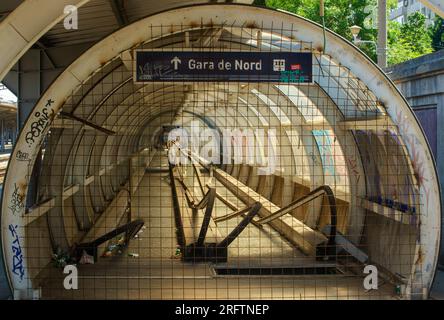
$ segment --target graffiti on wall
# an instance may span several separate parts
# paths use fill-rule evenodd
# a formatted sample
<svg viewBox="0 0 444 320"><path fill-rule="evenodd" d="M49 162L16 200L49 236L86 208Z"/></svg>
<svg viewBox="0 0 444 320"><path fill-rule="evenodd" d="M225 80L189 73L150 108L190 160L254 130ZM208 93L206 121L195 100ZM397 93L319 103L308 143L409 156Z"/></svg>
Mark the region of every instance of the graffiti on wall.
<svg viewBox="0 0 444 320"><path fill-rule="evenodd" d="M25 152L23 152L20 150L19 149L16 153L16 159L19 161L30 161L30 157L29 153Z"/></svg>
<svg viewBox="0 0 444 320"><path fill-rule="evenodd" d="M11 249L13 254L12 269L13 274L14 274L20 278L20 281L22 281L24 277L25 273L25 269L23 263L23 257L22 250L18 233L17 232L17 227L19 226L15 226L11 224L10 226L9 224L9 230L13 239L11 246Z"/></svg>
<svg viewBox="0 0 444 320"><path fill-rule="evenodd" d="M35 143L35 139L39 138L43 133L49 124L54 115L54 111L50 106L55 102L50 98L41 112L38 111L33 114L36 120L31 123L30 129L25 135L25 139L26 143L30 146Z"/></svg>
<svg viewBox="0 0 444 320"><path fill-rule="evenodd" d="M327 175L335 176L336 173L335 168L335 164L333 156L332 147L333 143L329 134L327 130L313 130L313 133L320 152L321 160L323 165L324 173Z"/></svg>
<svg viewBox="0 0 444 320"><path fill-rule="evenodd" d="M347 164L344 157L342 150L339 145L335 137L333 132L330 130L313 130L312 132L319 149L321 160L327 184L336 184L339 186L345 187L348 185L347 180Z"/></svg>
<svg viewBox="0 0 444 320"><path fill-rule="evenodd" d="M9 208L13 214L14 215L15 215L21 211L24 207L25 206L24 199L25 201L25 196L22 194L21 194L17 184L14 183L14 190L11 199L10 203Z"/></svg>
<svg viewBox="0 0 444 320"><path fill-rule="evenodd" d="M351 172L355 178L355 183L358 184L360 180L360 174L358 166L358 161L359 161L356 155L352 155L348 157L347 158L347 162L349 166Z"/></svg>

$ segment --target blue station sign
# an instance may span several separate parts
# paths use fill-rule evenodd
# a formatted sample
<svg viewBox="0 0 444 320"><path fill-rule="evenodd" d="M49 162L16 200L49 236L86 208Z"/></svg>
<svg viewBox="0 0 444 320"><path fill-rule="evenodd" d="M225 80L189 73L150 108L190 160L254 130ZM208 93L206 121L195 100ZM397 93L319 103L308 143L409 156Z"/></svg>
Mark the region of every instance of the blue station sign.
<svg viewBox="0 0 444 320"><path fill-rule="evenodd" d="M313 65L311 53L278 52L224 52L202 51L169 51L135 50L135 66L134 75L136 83L155 82L194 82L198 81L219 82L270 82L293 83L313 83Z"/></svg>

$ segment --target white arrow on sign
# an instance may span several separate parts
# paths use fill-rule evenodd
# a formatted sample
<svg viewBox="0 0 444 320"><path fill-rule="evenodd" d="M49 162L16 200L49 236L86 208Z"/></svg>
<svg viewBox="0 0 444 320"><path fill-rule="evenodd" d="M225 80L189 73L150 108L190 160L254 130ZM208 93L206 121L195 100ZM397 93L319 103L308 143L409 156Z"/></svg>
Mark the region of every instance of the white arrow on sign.
<svg viewBox="0 0 444 320"><path fill-rule="evenodd" d="M171 60L171 64L174 64L174 69L177 70L178 70L178 67L181 62L181 61L177 56L175 57Z"/></svg>

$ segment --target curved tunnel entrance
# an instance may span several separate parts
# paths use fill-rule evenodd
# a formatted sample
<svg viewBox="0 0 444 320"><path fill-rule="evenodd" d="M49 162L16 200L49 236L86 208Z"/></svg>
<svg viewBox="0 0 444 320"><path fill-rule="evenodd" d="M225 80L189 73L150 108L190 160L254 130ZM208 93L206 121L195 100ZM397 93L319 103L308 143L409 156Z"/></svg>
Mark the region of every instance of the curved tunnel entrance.
<svg viewBox="0 0 444 320"><path fill-rule="evenodd" d="M408 105L384 74L348 42L332 33L326 34L325 49L322 27L290 14L258 8L234 5L204 5L178 9L151 16L111 34L74 62L42 96L18 139L6 177L2 209L3 247L11 286L25 298L41 286L43 298L68 297L89 298L86 290L64 291L60 263L94 261L94 265L79 265L80 286L91 288L103 298L371 298L391 298L395 293L408 298L427 297L436 265L440 231L440 193L433 161L425 137ZM41 163L34 206L25 206L30 177L36 162ZM378 290L367 291L363 284L366 265L376 266L381 282ZM235 80L221 74L210 62L217 58L226 70L229 56L233 59L232 67L242 71ZM264 61L270 61L271 73L278 72L280 78L258 79L249 72L255 69L266 73ZM160 51L171 67L136 59L139 54L149 61ZM190 78L175 78L180 64L194 71ZM309 57L309 70L294 57Z"/></svg>

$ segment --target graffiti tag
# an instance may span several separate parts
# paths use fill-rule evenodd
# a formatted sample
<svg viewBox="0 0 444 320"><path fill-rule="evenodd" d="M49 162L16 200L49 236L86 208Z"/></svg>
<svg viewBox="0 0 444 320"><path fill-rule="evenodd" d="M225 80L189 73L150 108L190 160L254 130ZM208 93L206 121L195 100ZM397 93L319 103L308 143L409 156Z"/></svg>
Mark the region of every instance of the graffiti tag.
<svg viewBox="0 0 444 320"><path fill-rule="evenodd" d="M50 107L54 102L51 98L44 107L41 113L38 111L33 115L38 119L31 123L31 130L25 134L25 140L30 146L34 143L36 138L40 137L43 132L47 127L50 121L54 114L54 110Z"/></svg>
<svg viewBox="0 0 444 320"><path fill-rule="evenodd" d="M15 226L11 224L10 226L9 224L9 231L11 232L11 236L15 239L14 240L11 247L13 255L13 259L12 272L16 275L20 277L20 281L22 281L25 274L25 270L23 264L23 257L22 250L19 238L17 231L17 226Z"/></svg>
<svg viewBox="0 0 444 320"><path fill-rule="evenodd" d="M19 150L18 150L16 154L16 160L21 161L30 161L30 157L29 153L23 152Z"/></svg>
<svg viewBox="0 0 444 320"><path fill-rule="evenodd" d="M360 173L358 169L358 161L356 157L356 156L352 155L354 156L350 156L347 160L349 164L350 170L353 174L355 177L357 185L358 184L360 180Z"/></svg>
<svg viewBox="0 0 444 320"><path fill-rule="evenodd" d="M15 216L18 212L20 212L24 207L24 195L19 192L19 189L15 183L14 185L14 191L11 199L9 208Z"/></svg>

